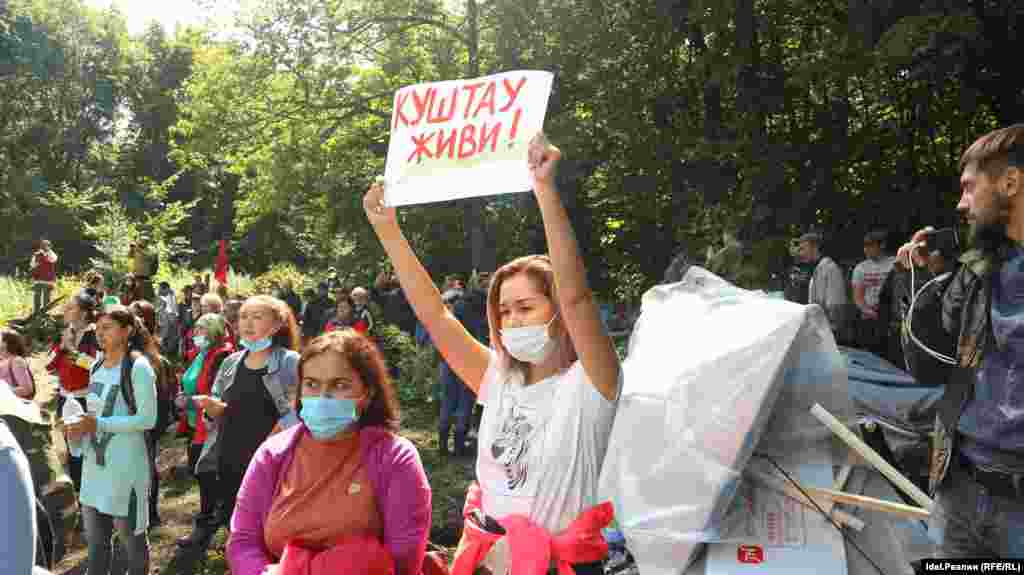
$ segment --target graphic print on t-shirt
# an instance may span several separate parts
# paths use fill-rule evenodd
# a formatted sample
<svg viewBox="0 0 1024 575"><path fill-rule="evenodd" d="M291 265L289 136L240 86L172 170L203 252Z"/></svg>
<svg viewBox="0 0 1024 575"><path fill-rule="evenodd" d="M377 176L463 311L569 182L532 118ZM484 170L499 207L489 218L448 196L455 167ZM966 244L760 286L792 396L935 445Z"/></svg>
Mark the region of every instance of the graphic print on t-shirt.
<svg viewBox="0 0 1024 575"><path fill-rule="evenodd" d="M492 457L500 463L504 470L506 481L506 487L511 493L525 485L529 477L529 455L534 439L538 436L536 426L536 415L522 406L513 404L506 411L501 418L502 424L490 448Z"/></svg>

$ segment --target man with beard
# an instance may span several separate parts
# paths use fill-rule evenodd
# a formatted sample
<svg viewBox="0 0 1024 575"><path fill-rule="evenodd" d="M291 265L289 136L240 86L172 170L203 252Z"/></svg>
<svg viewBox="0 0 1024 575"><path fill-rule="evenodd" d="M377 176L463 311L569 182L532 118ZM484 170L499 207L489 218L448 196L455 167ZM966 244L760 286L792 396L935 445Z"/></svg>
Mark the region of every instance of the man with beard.
<svg viewBox="0 0 1024 575"><path fill-rule="evenodd" d="M963 254L952 274L939 276L920 289L904 328L911 341L905 344L907 363L919 381L945 381L945 394L939 406L928 485L937 497L930 517L931 531L940 537L940 555L949 558L976 557L1024 557L1024 242L1024 124L1018 124L986 134L971 145L960 159L962 196L957 207L971 225L972 249ZM930 227L916 233L899 251L900 266L913 267L915 273L927 273Z"/></svg>

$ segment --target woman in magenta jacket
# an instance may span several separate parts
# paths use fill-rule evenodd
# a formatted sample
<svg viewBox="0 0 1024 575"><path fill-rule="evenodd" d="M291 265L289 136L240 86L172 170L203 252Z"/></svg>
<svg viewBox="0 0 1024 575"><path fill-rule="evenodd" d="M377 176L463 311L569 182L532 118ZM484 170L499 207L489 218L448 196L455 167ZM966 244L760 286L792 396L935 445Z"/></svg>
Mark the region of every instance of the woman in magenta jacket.
<svg viewBox="0 0 1024 575"><path fill-rule="evenodd" d="M422 568L431 522L431 490L417 451L410 441L397 435L399 410L383 358L371 340L349 328L319 336L304 349L299 365L299 390L295 405L303 423L268 438L254 455L245 475L231 521L231 535L226 552L233 575L276 575L290 570L282 567L299 556L311 559L312 573L327 572L340 563L367 553L390 557L396 575L418 575ZM356 568L346 570L354 575L371 571Z"/></svg>

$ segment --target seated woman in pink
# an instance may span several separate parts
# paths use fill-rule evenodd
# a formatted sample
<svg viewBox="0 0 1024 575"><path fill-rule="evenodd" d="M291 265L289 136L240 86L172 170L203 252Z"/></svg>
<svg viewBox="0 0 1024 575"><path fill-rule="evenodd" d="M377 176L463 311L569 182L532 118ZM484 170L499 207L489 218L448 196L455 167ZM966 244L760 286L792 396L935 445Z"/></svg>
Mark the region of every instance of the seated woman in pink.
<svg viewBox="0 0 1024 575"><path fill-rule="evenodd" d="M269 437L259 448L246 471L231 521L231 534L226 553L233 575L285 575L301 559L313 575L322 573L419 575L423 563L431 522L431 490L417 451L411 442L397 435L400 410L381 354L369 338L348 329L321 335L304 348L298 367L300 383L295 405L303 424Z"/></svg>

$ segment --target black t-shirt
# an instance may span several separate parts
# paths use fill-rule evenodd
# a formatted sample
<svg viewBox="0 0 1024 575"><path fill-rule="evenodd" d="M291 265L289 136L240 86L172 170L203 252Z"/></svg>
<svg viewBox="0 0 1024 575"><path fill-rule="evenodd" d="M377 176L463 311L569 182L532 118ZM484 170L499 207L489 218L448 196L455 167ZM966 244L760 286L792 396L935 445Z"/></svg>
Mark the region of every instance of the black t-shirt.
<svg viewBox="0 0 1024 575"><path fill-rule="evenodd" d="M234 382L227 390L223 398L227 405L221 424L220 467L236 470L245 470L260 444L267 438L280 417L275 404L262 379L267 372L266 367L256 370L248 368L242 360L239 365Z"/></svg>

